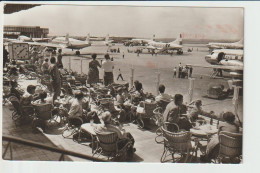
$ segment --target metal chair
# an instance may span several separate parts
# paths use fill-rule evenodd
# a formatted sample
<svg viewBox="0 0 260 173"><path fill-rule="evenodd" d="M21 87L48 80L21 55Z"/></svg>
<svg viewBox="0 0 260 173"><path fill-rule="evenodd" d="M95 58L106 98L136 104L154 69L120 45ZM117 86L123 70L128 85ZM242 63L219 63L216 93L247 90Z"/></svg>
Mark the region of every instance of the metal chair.
<svg viewBox="0 0 260 173"><path fill-rule="evenodd" d="M165 127L162 127L163 138L164 140L163 142L164 146L164 150L160 160L162 163L165 162L169 161L176 162L182 161L184 158L184 163L186 163L190 155L190 151L192 151L191 139L191 135L190 132L186 131L182 132L171 132L165 129ZM171 159L166 160L168 156L171 156ZM176 157L176 155L179 155L179 157Z"/></svg>
<svg viewBox="0 0 260 173"><path fill-rule="evenodd" d="M128 155L128 151L131 146L132 148L132 144L129 140L129 142L122 143L125 145L121 146L120 143L123 142L119 139L117 134L113 132L96 132L97 140L97 148L93 155L98 154L98 156L101 154L105 156L107 156L108 160L118 161L122 161L127 159Z"/></svg>
<svg viewBox="0 0 260 173"><path fill-rule="evenodd" d="M68 138L77 133L80 133L80 128L83 123L83 121L81 117L69 117L68 120L68 122L65 127L63 131L62 135L64 138ZM80 134L78 137L80 138Z"/></svg>
<svg viewBox="0 0 260 173"><path fill-rule="evenodd" d="M242 158L242 134L240 133L234 133L223 131L221 133L220 131L219 137L220 145L219 154L216 161L219 163L240 163L240 162Z"/></svg>

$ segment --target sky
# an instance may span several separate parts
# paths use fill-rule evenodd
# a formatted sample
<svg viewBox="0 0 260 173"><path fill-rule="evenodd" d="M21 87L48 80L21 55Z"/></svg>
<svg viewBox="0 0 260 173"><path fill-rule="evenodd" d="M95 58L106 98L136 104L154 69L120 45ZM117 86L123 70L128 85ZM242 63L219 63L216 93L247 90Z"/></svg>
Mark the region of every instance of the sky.
<svg viewBox="0 0 260 173"><path fill-rule="evenodd" d="M127 36L145 38L150 38L154 35L158 38L176 38L181 32L184 38L203 39L239 39L243 38L244 19L243 8L207 8L203 7L199 8L183 7L144 7L122 6L87 6L65 5L43 5L11 14L4 14L4 25L11 25L40 26L40 27L49 28L49 35L64 35L68 33L75 36L85 36L89 33L94 36L104 36L108 34L111 36Z"/></svg>

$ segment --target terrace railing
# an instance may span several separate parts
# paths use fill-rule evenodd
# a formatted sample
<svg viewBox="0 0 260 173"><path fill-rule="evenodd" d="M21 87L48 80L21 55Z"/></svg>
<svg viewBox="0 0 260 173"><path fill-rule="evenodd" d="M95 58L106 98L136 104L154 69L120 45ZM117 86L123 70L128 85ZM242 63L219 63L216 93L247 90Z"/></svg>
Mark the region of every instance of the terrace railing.
<svg viewBox="0 0 260 173"><path fill-rule="evenodd" d="M72 156L91 161L102 162L107 162L107 160L102 159L79 153L72 151L67 150L56 147L49 146L44 144L32 141L19 138L16 137L3 135L2 137L2 141L6 141L8 142L6 147L3 151L2 158L6 160L13 160L13 156L12 143L15 143L28 146L37 148L50 151L53 152L60 153L59 161L64 161L65 159L65 155ZM10 159L6 159L6 155L9 148L10 152Z"/></svg>

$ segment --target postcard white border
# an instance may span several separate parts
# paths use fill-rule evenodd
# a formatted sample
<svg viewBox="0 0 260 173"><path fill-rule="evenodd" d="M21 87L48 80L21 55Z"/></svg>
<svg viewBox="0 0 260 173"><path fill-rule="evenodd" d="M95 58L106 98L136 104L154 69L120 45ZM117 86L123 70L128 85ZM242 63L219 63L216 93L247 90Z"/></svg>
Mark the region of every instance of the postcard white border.
<svg viewBox="0 0 260 173"><path fill-rule="evenodd" d="M255 172L259 171L259 158L260 154L259 150L260 142L259 128L260 116L259 110L260 100L259 102L260 95L259 88L260 90L259 71L260 59L259 55L260 25L259 19L260 15L260 2L216 2L202 1L168 2L164 1L150 2L145 1L141 2L118 2L114 1L108 2L46 2L22 2L19 1L7 3L16 3L63 4L92 5L122 5L145 6L185 6L208 7L244 7L244 24L245 64L244 87L244 113L243 160L243 164L237 165L225 165L203 164L172 164L150 163L110 163L76 162L60 162L16 161L0 161L0 171L4 173L54 173L61 172L65 173L78 172L122 172L126 173L141 172L165 172L198 172L202 173L205 172L209 173L222 172L234 172L238 173L243 172ZM3 26L3 2L1 2L0 15L1 13L1 26ZM2 45L3 35L3 27L1 27L0 39ZM0 124L0 130L3 128Z"/></svg>

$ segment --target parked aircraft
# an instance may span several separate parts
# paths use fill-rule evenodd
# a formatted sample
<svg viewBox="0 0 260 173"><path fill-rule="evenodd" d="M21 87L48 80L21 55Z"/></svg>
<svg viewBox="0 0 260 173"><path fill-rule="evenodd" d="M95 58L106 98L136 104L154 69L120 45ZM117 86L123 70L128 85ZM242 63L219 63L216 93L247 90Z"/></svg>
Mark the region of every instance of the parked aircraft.
<svg viewBox="0 0 260 173"><path fill-rule="evenodd" d="M171 42L167 43L162 42L150 41L148 42L147 46L141 47L141 49L146 49L154 51L155 51L156 49L157 53L169 51L177 50L177 54L183 54L183 52L182 47L183 49L182 42L182 36L180 33L180 36L175 40Z"/></svg>
<svg viewBox="0 0 260 173"><path fill-rule="evenodd" d="M207 46L209 47L210 51L214 50L215 49L243 49L244 45L243 44L243 39L240 40L240 41L232 43L220 43L210 42Z"/></svg>
<svg viewBox="0 0 260 173"><path fill-rule="evenodd" d="M195 65L189 65L187 66L199 67L208 68L212 68L213 72L210 77L214 78L218 76L222 76L222 70L230 73L231 78L232 76L232 81L233 85L240 86L242 86L243 82L243 70L244 66L243 59L243 50L231 49L218 49L220 50L215 50L210 54L212 55L207 55L205 56L205 60L210 64L209 66Z"/></svg>
<svg viewBox="0 0 260 173"><path fill-rule="evenodd" d="M104 38L103 39L99 38L94 38L94 39L89 37L91 36L88 34L88 38L90 38L90 42L92 46L111 46L113 41L114 40L109 40L109 34Z"/></svg>

